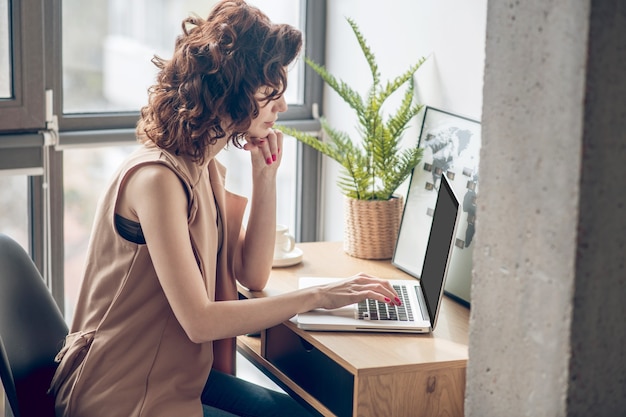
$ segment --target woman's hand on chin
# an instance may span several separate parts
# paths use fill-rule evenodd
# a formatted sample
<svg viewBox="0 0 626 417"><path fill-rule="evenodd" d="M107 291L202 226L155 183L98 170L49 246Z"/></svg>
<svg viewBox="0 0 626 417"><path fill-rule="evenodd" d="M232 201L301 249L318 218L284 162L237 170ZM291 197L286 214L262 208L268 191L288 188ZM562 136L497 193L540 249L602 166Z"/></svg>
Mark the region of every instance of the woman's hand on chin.
<svg viewBox="0 0 626 417"><path fill-rule="evenodd" d="M269 133L266 137L262 138L248 136L244 145L243 148L251 153L253 168L275 167L276 168L280 165L281 157L282 157L281 152L283 140L283 133L278 130L270 129Z"/></svg>

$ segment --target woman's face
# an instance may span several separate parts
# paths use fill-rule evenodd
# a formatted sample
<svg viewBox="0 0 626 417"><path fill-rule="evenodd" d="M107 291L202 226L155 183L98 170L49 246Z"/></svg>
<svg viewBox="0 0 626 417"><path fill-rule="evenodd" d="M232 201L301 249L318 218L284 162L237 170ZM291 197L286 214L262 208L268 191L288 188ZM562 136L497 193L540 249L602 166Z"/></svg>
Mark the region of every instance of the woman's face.
<svg viewBox="0 0 626 417"><path fill-rule="evenodd" d="M257 117L252 120L248 133L248 138L263 138L267 137L274 125L278 117L278 114L286 111L288 107L283 94L277 99L267 102L265 93L266 89L262 88L254 95L259 105L259 113Z"/></svg>

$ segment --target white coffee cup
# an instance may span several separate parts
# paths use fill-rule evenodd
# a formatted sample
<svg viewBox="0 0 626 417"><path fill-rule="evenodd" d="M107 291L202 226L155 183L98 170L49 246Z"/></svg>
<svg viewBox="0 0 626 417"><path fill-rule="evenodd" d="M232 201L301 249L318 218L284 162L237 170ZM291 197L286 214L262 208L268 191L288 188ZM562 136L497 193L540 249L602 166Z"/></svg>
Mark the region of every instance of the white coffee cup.
<svg viewBox="0 0 626 417"><path fill-rule="evenodd" d="M283 258L287 254L291 252L295 247L295 240L294 236L290 234L288 226L280 224L277 224L276 229L275 243L274 252L274 258L277 259Z"/></svg>

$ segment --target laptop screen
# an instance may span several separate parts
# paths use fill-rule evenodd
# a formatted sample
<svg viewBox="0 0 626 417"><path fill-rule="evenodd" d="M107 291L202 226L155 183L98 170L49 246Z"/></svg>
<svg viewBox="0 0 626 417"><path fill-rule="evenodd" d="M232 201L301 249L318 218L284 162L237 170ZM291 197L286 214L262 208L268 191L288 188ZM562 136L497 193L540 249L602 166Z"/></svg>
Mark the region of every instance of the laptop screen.
<svg viewBox="0 0 626 417"><path fill-rule="evenodd" d="M454 236L459 203L444 173L441 177L440 187L433 216L433 220L423 266L420 282L423 289L429 316L433 322L440 300L444 282L448 258L451 252Z"/></svg>

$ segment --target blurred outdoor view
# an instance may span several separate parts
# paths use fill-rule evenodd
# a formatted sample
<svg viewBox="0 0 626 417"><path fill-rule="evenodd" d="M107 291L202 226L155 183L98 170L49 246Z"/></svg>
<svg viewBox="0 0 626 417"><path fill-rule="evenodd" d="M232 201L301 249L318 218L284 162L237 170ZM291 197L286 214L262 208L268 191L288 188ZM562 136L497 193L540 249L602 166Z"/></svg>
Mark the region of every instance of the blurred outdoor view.
<svg viewBox="0 0 626 417"><path fill-rule="evenodd" d="M28 199L27 195L28 189L28 176L23 174L11 175L2 175L2 171L0 171L0 233L4 233L17 241L27 250L29 245L28 232Z"/></svg>
<svg viewBox="0 0 626 417"><path fill-rule="evenodd" d="M153 83L156 72L151 60L155 54L163 58L170 58L176 37L182 33L181 21L194 13L205 19L217 0L94 0L86 2L82 0L63 0L63 22L62 27L63 43L63 77L64 113L83 113L107 111L136 111L146 103L146 90ZM299 0L252 0L248 3L258 6L275 22L288 23L300 28L301 13ZM296 66L290 73L290 88L286 96L288 103L302 103L302 88L299 82L303 64L300 59Z"/></svg>

